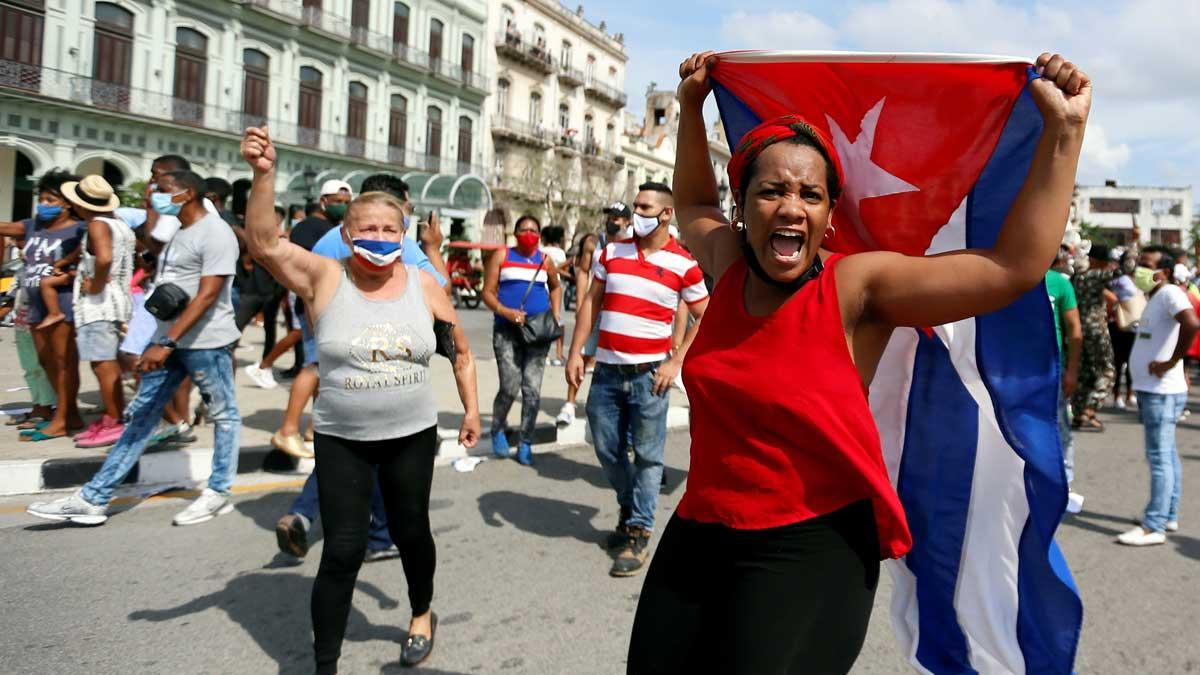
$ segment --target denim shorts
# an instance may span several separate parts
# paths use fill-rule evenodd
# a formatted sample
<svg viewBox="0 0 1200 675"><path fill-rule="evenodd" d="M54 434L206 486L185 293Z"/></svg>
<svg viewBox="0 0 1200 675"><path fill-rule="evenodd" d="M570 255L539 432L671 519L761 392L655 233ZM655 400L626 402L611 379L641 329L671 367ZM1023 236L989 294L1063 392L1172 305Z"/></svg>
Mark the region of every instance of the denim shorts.
<svg viewBox="0 0 1200 675"><path fill-rule="evenodd" d="M307 366L318 363L317 352L317 344L312 330L309 325L307 317L302 315L299 319L300 327L302 335L305 361L303 365Z"/></svg>
<svg viewBox="0 0 1200 675"><path fill-rule="evenodd" d="M118 348L120 344L119 323L110 321L97 321L76 327L76 340L80 361L89 362L116 361Z"/></svg>

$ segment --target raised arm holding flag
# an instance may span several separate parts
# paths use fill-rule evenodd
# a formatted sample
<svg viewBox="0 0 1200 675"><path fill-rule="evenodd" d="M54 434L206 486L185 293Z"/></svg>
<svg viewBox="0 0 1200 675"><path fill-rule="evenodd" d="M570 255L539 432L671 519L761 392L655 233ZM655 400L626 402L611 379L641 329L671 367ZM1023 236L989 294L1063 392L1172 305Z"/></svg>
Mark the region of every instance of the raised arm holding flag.
<svg viewBox="0 0 1200 675"><path fill-rule="evenodd" d="M1091 80L1059 55L1043 54L1033 64L995 57L737 52L724 55L695 54L680 65L681 110L674 190L683 239L716 285L707 317L685 363L684 377L692 408L692 458L687 490L660 543L640 599L630 650L629 672L848 672L865 637L881 558L896 558L893 621L910 663L922 672L1070 672L1079 626L1079 602L1052 537L1067 496L1056 429L1057 353L1046 293L1038 287L1064 234L1091 97ZM736 202L731 223L720 210L701 108L714 83L733 154L728 168Z"/></svg>

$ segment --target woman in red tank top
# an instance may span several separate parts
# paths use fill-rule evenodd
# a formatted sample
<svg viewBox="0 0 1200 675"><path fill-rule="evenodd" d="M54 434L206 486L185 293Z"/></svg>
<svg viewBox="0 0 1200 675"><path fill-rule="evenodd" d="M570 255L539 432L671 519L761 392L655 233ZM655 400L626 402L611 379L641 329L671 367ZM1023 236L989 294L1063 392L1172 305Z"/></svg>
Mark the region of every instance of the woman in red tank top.
<svg viewBox="0 0 1200 675"><path fill-rule="evenodd" d="M845 673L853 666L865 636L882 558L902 557L912 545L907 523L882 458L879 435L867 403L867 389L894 327L941 325L1003 308L1039 283L1056 254L1066 222L1091 95L1090 79L1062 57L1044 54L1036 61L1042 75L1029 88L1044 118L1044 129L1023 187L993 248L960 251L929 258L878 251L841 256L822 249L843 181L837 153L821 132L795 115L766 121L743 136L728 166L736 203L732 225L723 215L710 162L702 108L716 56L711 52L691 56L680 65L680 116L674 187L677 214L687 246L716 284L704 322L685 362L684 377L692 410L691 466L685 495L662 536L641 594L628 659L628 673Z"/></svg>

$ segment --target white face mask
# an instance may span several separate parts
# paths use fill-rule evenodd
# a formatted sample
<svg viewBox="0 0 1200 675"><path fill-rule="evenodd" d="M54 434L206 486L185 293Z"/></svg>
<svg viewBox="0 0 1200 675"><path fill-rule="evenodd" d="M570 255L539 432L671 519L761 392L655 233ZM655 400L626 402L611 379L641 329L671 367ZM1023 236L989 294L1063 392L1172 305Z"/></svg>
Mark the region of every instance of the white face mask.
<svg viewBox="0 0 1200 675"><path fill-rule="evenodd" d="M653 217L643 216L636 213L633 216L632 227L634 235L638 237L645 237L650 235L660 226L660 222L657 216Z"/></svg>

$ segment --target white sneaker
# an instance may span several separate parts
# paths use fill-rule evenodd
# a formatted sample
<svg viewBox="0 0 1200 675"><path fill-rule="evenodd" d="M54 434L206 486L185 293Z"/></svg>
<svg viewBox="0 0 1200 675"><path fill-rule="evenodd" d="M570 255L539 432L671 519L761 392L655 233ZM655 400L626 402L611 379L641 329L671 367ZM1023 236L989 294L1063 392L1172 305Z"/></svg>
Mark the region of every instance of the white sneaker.
<svg viewBox="0 0 1200 675"><path fill-rule="evenodd" d="M219 515L227 514L233 510L233 505L226 496L209 488L205 488L197 499L189 506L174 517L173 524L177 526L182 526L198 524L208 521Z"/></svg>
<svg viewBox="0 0 1200 675"><path fill-rule="evenodd" d="M256 364L252 364L246 366L243 370L246 374L258 387L269 390L277 387L278 385L269 369L262 369Z"/></svg>
<svg viewBox="0 0 1200 675"><path fill-rule="evenodd" d="M1161 532L1146 532L1140 525L1118 536L1117 539L1118 543L1131 546L1145 546L1162 544L1166 542L1166 535Z"/></svg>
<svg viewBox="0 0 1200 675"><path fill-rule="evenodd" d="M48 502L36 502L29 505L25 511L31 515L53 521L66 521L86 525L101 525L108 519L106 507L93 505L82 497L81 492L76 492L72 495Z"/></svg>
<svg viewBox="0 0 1200 675"><path fill-rule="evenodd" d="M570 426L576 419L576 404L568 402L563 404L563 405L556 419L556 423L558 427L562 428Z"/></svg>
<svg viewBox="0 0 1200 675"><path fill-rule="evenodd" d="M1115 407L1120 410L1125 410L1127 407L1125 400L1121 398L1117 398L1115 402Z"/></svg>
<svg viewBox="0 0 1200 675"><path fill-rule="evenodd" d="M1165 530L1169 532L1177 532L1179 529L1179 525L1178 521L1168 521L1165 525Z"/></svg>
<svg viewBox="0 0 1200 675"><path fill-rule="evenodd" d="M1081 512L1084 501L1084 496L1074 492L1069 492L1068 502L1066 506L1066 512L1073 514L1077 514Z"/></svg>

